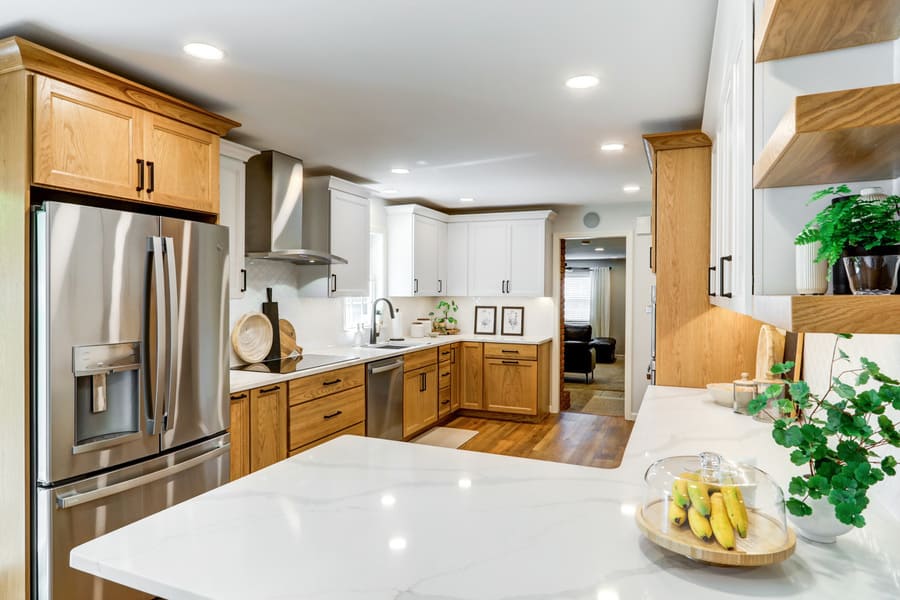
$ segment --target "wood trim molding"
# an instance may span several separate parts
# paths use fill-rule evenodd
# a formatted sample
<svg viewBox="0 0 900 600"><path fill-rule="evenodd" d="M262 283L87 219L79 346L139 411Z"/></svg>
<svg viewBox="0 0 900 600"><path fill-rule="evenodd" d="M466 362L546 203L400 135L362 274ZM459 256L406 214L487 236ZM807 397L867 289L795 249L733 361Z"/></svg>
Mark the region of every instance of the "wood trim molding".
<svg viewBox="0 0 900 600"><path fill-rule="evenodd" d="M234 128L239 127L240 123L201 108L169 95L82 62L19 37L15 36L0 40L0 75L19 70L24 70L45 75L104 95L222 136Z"/></svg>
<svg viewBox="0 0 900 600"><path fill-rule="evenodd" d="M648 156L652 166L653 155L657 152L665 150L672 150L689 148L708 147L712 146L712 141L702 130L684 130L682 131L668 132L652 134L646 134L642 136Z"/></svg>

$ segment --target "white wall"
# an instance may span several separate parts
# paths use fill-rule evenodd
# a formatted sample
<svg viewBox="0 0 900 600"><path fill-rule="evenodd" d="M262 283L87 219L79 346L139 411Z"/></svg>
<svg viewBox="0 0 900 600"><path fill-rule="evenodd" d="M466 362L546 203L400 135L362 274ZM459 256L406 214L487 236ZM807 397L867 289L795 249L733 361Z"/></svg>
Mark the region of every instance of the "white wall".
<svg viewBox="0 0 900 600"><path fill-rule="evenodd" d="M627 289L626 278L626 259L607 259L603 260L587 260L567 261L568 267L581 268L610 268L610 329L608 336L616 339L616 354L624 355L626 347L626 293ZM593 331L593 336L600 336L600 331Z"/></svg>

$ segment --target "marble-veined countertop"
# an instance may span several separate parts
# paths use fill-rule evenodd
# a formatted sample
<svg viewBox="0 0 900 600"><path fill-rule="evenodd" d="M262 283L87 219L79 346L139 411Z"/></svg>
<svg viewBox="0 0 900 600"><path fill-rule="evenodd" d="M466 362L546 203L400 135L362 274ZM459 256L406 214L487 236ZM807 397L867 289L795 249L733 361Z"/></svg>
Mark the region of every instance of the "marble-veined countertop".
<svg viewBox="0 0 900 600"><path fill-rule="evenodd" d="M350 436L332 441L73 549L71 566L171 600L218 599L317 599L330 600L445 599L700 600L747 598L842 599L849 595L866 600L900 598L900 523L876 500L867 510L868 527L851 532L831 546L798 541L796 553L782 564L752 569L707 567L663 550L643 538L634 524L634 512L642 499L642 475L650 463L661 457L712 450L734 459L749 459L784 484L792 473L784 452L770 440L770 428L712 403L706 391L681 388L650 387L620 468L608 470Z"/></svg>
<svg viewBox="0 0 900 600"><path fill-rule="evenodd" d="M465 341L511 344L522 344L537 345L551 341L552 336L507 336L463 334L418 338L405 338L401 343L415 344L401 349L387 349L362 346L343 346L335 345L318 348L305 349L303 353L310 354L337 356L350 356L354 358L323 366L284 374L272 374L234 370L230 370L230 392L234 393L304 377L342 368L398 356L419 350Z"/></svg>

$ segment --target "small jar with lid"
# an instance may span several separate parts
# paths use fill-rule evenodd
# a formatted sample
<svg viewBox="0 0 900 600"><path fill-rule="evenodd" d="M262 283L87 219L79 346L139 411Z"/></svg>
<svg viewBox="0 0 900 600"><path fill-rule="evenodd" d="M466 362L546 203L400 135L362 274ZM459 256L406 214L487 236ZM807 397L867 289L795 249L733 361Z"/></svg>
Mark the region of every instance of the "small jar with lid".
<svg viewBox="0 0 900 600"><path fill-rule="evenodd" d="M749 378L749 373L742 371L740 379L733 381L733 412L740 414L748 415L748 405L757 396L757 386L755 381Z"/></svg>

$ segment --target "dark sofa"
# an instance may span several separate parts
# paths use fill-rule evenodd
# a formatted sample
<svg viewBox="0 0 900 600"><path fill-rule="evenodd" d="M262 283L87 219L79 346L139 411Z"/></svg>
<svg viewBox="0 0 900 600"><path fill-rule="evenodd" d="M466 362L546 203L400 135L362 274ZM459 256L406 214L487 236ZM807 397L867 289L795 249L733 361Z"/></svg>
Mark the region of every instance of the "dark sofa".
<svg viewBox="0 0 900 600"><path fill-rule="evenodd" d="M593 371L597 362L606 363L615 363L615 339L606 337L592 337L592 327L588 324L580 324L566 323L564 327L564 371L570 373L581 373L585 375L585 383L593 378Z"/></svg>

